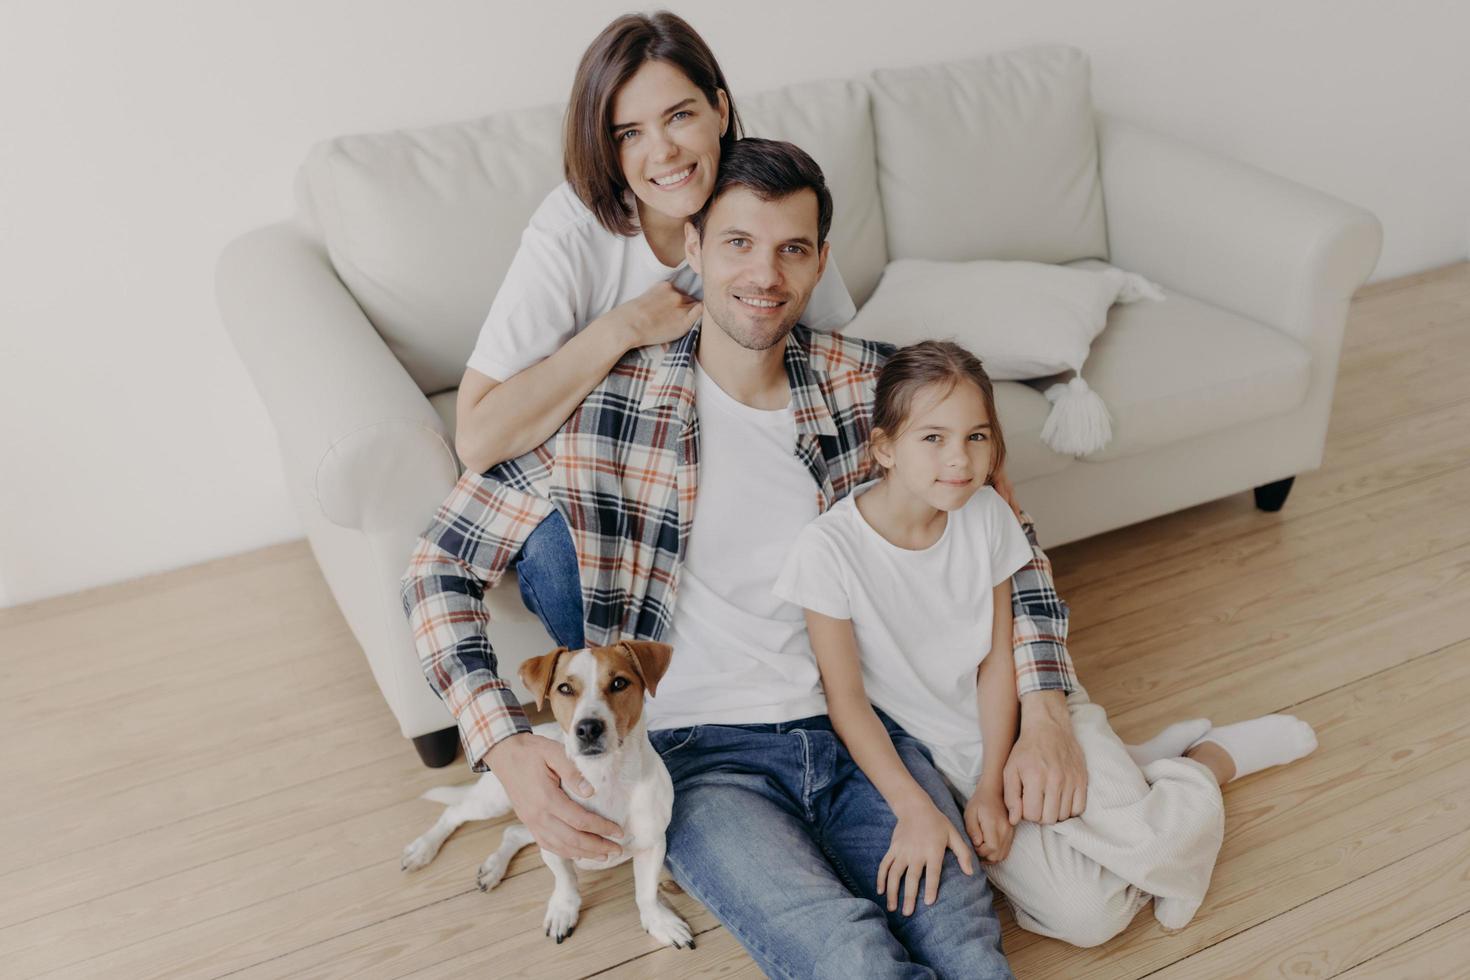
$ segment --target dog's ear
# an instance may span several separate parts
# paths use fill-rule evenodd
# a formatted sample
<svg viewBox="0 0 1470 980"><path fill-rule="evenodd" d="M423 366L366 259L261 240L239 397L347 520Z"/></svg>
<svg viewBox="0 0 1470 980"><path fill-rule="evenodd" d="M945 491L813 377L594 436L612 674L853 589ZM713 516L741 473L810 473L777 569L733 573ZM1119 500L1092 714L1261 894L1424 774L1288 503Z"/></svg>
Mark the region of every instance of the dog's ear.
<svg viewBox="0 0 1470 980"><path fill-rule="evenodd" d="M655 695L658 682L664 675L670 663L673 652L672 646L658 642L635 640L624 640L617 644L625 653L650 696Z"/></svg>
<svg viewBox="0 0 1470 980"><path fill-rule="evenodd" d="M552 682L554 678L556 665L561 655L569 651L567 647L559 647L549 653L524 661L519 670L520 679L535 697L537 709L541 709L549 695Z"/></svg>

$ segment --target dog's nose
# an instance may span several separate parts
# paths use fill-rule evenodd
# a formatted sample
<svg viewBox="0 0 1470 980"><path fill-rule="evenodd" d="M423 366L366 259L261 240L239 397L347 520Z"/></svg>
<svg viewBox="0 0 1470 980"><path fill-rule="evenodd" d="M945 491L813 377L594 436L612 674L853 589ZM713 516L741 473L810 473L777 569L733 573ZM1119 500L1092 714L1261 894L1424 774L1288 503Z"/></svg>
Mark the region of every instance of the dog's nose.
<svg viewBox="0 0 1470 980"><path fill-rule="evenodd" d="M585 718L575 723L575 733L579 741L583 744L591 744L600 739L605 732L606 726L602 720L595 718Z"/></svg>

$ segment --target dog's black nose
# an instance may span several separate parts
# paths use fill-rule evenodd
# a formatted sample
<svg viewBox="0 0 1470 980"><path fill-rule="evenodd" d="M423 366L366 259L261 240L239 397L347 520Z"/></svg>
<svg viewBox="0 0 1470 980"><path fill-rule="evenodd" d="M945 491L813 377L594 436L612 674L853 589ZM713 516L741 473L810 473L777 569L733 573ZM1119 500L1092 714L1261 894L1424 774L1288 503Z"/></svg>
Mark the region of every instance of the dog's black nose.
<svg viewBox="0 0 1470 980"><path fill-rule="evenodd" d="M602 720L595 718L584 718L575 724L575 733L580 743L585 745L593 743L600 739L605 732L606 726Z"/></svg>

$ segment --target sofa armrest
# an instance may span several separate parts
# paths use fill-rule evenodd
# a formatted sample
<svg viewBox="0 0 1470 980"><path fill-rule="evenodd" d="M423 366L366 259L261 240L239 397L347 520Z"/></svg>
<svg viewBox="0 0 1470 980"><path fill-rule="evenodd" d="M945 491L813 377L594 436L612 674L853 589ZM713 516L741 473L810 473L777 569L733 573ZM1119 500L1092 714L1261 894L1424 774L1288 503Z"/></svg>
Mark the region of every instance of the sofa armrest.
<svg viewBox="0 0 1470 980"><path fill-rule="evenodd" d="M329 521L341 526L371 531L409 528L417 535L458 479L458 464L442 421L337 277L322 247L289 222L249 232L226 247L216 267L216 295L225 326L271 417L281 448L288 479L302 482Z"/></svg>
<svg viewBox="0 0 1470 980"><path fill-rule="evenodd" d="M1341 330L1344 306L1376 266L1382 239L1381 225L1373 214L1300 184L1099 113L1098 122L1100 162L1111 264L1160 282L1175 290L1279 329L1313 348L1322 331Z"/></svg>

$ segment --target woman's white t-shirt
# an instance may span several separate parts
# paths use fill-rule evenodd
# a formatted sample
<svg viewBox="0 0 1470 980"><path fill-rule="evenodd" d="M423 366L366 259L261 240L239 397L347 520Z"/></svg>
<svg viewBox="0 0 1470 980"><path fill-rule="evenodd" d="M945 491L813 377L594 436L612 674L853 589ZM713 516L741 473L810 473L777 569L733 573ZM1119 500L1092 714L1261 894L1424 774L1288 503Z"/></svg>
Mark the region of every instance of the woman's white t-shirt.
<svg viewBox="0 0 1470 980"><path fill-rule="evenodd" d="M624 237L606 230L566 182L551 192L534 213L479 334L467 366L497 381L505 380L551 355L591 322L619 305L638 297L659 281L668 281L685 293L701 300L703 294L701 278L684 262L671 267L658 260L642 233ZM833 260L829 261L800 322L817 331L837 331L854 317L856 310Z"/></svg>
<svg viewBox="0 0 1470 980"><path fill-rule="evenodd" d="M875 484L868 482L801 530L774 587L775 595L828 617L852 620L859 651L864 686L870 701L930 748L937 767L957 791L969 797L978 781L982 759L976 671L992 645L993 589L1031 560L1032 552L1013 511L991 487L983 487L962 507L951 513L939 540L924 550L908 550L892 544L867 523L856 505L857 497Z"/></svg>

